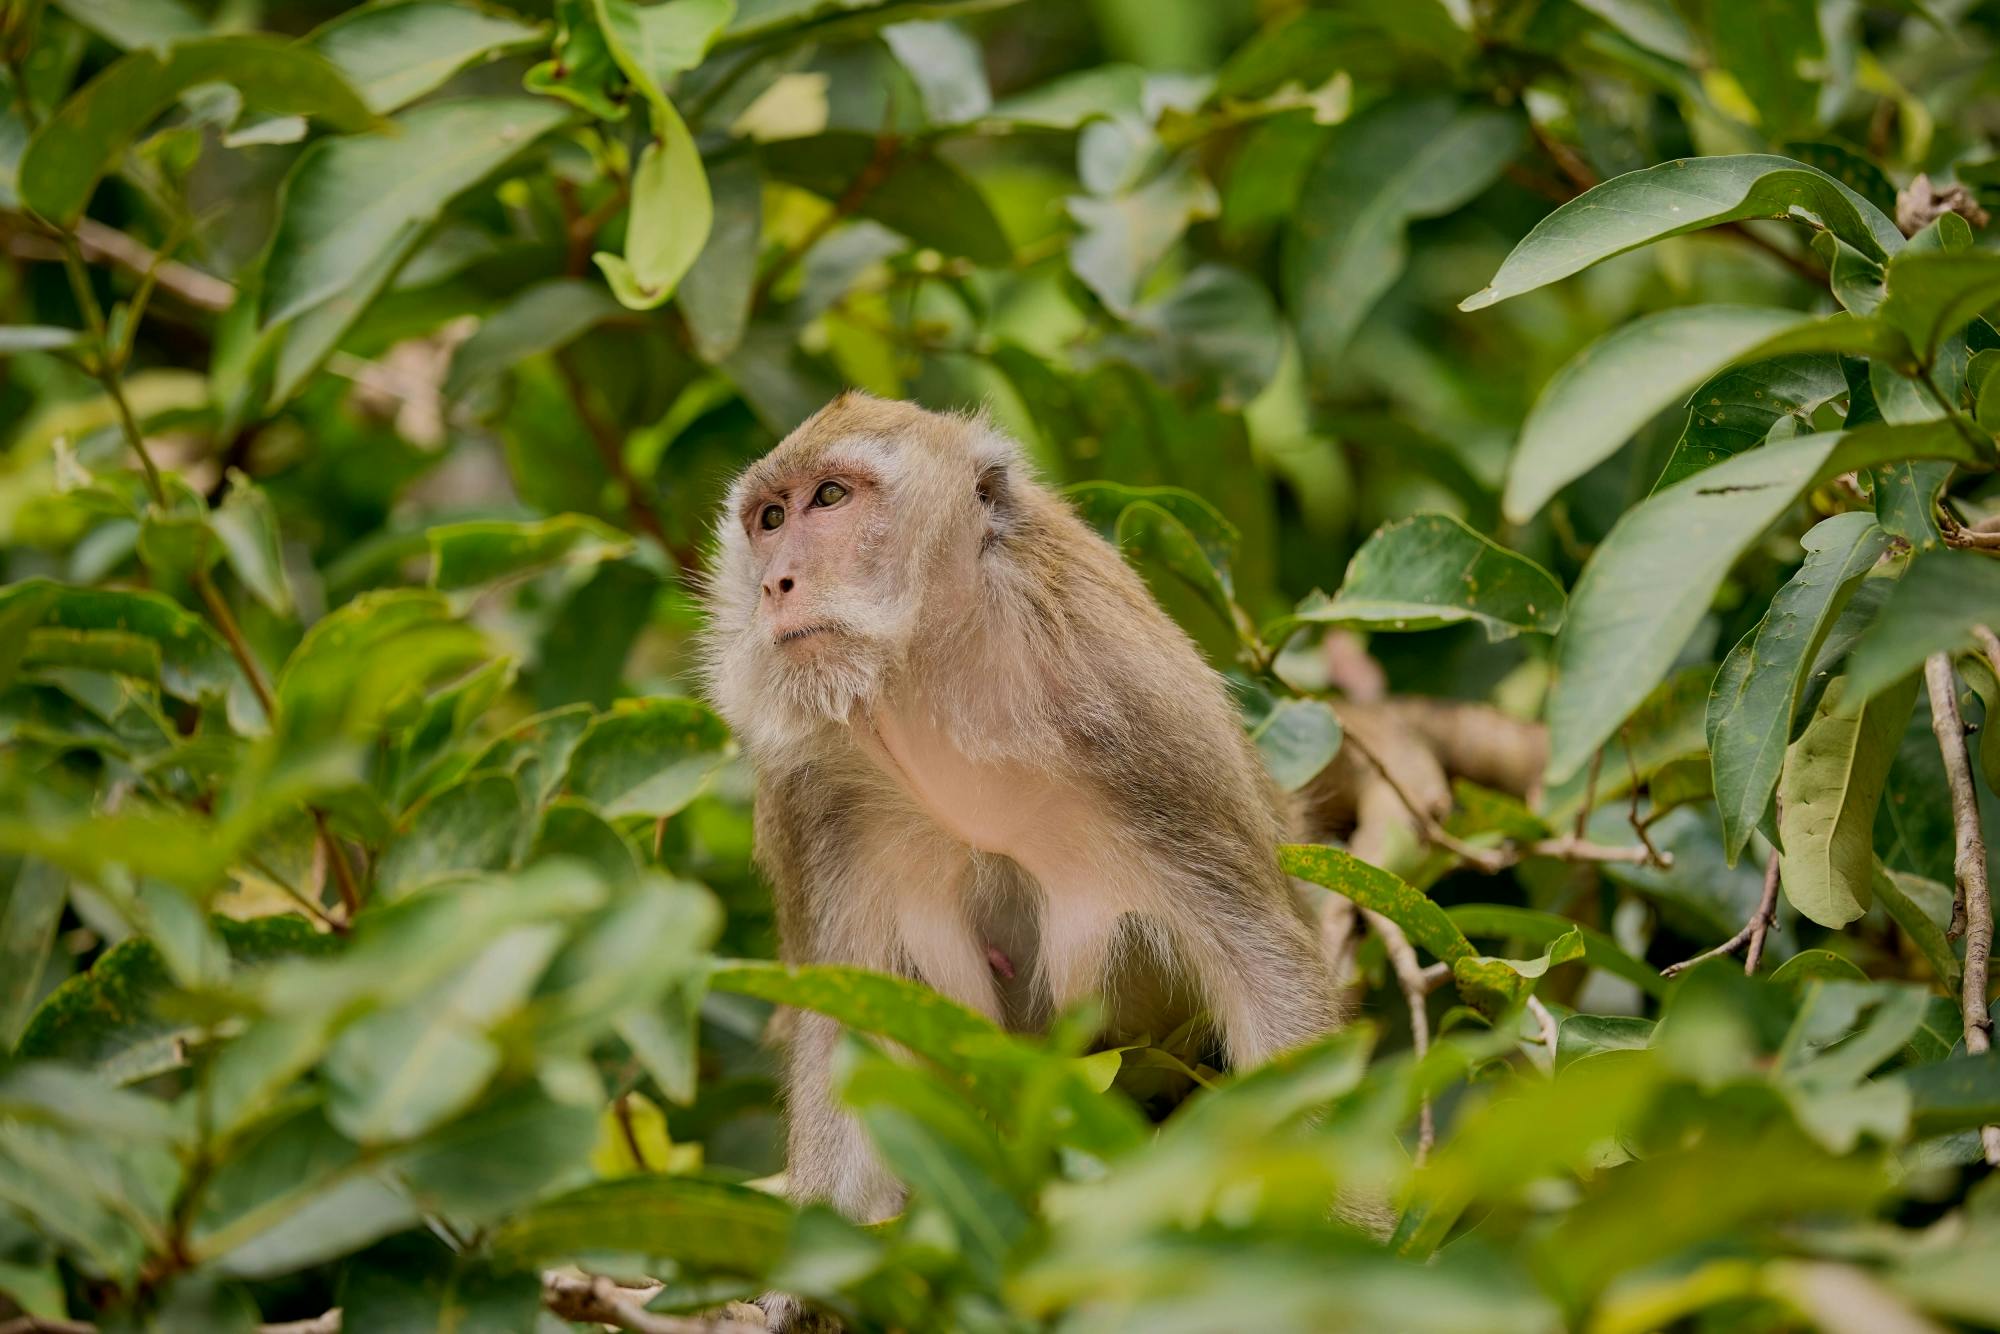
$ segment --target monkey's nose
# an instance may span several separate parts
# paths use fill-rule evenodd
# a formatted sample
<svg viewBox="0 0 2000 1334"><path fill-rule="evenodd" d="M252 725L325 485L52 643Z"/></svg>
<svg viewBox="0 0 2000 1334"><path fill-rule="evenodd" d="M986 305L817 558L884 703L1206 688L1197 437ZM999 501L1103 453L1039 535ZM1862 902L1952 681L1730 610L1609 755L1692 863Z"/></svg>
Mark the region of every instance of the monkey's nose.
<svg viewBox="0 0 2000 1334"><path fill-rule="evenodd" d="M790 593L796 585L793 577L785 576L776 581L776 594ZM761 585L761 591L766 598L774 596L773 584L766 582Z"/></svg>

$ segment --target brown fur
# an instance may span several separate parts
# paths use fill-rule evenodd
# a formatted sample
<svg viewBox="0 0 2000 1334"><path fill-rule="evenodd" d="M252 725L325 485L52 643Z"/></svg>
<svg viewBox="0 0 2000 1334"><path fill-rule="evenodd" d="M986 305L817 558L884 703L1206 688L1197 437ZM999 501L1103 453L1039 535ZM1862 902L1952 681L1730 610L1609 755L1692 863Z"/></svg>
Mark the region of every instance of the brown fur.
<svg viewBox="0 0 2000 1334"><path fill-rule="evenodd" d="M1087 995L1102 995L1118 1031L1161 1035L1193 1007L1210 1012L1233 1064L1251 1065L1328 1030L1338 1014L1312 922L1274 858L1285 829L1281 805L1219 679L1116 552L1031 475L1017 448L982 419L946 416L849 393L822 410L739 478L719 526L706 657L711 696L743 740L758 772L757 855L774 888L785 958L857 964L917 977L999 1020L1024 1027ZM867 1219L894 1211L900 1195L828 1088L836 1025L807 1014L793 1033L788 1075L791 1191ZM853 482L847 509L810 510L802 502L826 476ZM756 516L769 504L796 505L777 532L761 530ZM779 641L788 626L828 626L806 644ZM1011 985L986 965L992 947L1015 965Z"/></svg>

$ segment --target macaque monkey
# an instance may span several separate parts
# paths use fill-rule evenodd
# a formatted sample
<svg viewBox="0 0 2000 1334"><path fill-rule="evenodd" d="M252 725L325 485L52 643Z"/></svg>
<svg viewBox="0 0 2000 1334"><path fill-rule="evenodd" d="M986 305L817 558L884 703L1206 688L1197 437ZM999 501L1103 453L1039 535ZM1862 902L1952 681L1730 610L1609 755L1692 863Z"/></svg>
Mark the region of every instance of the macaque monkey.
<svg viewBox="0 0 2000 1334"><path fill-rule="evenodd" d="M1031 474L1018 446L981 417L942 415L849 392L817 413L735 481L719 524L704 663L711 695L756 766L756 856L772 883L786 961L852 964L915 978L999 1022L1026 1029L1087 996L1101 999L1113 1032L1163 1034L1189 1012L1207 1010L1231 1065L1245 1068L1325 1033L1339 1018L1313 915L1276 861L1287 818L1222 682L1116 552ZM838 1025L812 1013L797 1015L788 1053L788 1184L796 1200L823 1200L864 1222L896 1212L902 1193L829 1087Z"/></svg>

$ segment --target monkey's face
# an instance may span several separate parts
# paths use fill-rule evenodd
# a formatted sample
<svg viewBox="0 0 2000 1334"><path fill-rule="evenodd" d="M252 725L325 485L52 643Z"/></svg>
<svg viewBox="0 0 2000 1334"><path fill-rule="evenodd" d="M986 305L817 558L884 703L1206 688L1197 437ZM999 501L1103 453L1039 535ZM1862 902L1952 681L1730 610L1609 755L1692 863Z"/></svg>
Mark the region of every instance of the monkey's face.
<svg viewBox="0 0 2000 1334"><path fill-rule="evenodd" d="M851 722L856 708L872 703L929 628L978 604L978 569L998 468L1013 447L981 424L850 393L827 407L739 477L718 527L718 548L709 588L710 623L704 655L712 700L753 751L768 758L828 722Z"/></svg>

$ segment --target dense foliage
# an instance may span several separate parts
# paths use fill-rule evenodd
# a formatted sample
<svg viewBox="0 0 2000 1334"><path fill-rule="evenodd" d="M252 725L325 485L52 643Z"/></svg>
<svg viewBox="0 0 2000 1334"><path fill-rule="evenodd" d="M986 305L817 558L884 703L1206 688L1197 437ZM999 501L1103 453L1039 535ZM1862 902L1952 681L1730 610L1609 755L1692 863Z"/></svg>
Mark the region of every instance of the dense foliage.
<svg viewBox="0 0 2000 1334"><path fill-rule="evenodd" d="M0 0L0 312L0 1194L0 1323L231 1332L341 1309L347 1330L549 1330L586 1314L640 1328L779 1286L865 1330L1911 1328L2000 1325L2000 1209L1979 1128L2000 1118L2000 1061L1986 1051L1986 851L2000 769L2000 695L1999 376L2000 263L1980 200L2000 187L1999 13L1966 0L1089 0L523 0ZM692 694L693 572L725 480L843 385L991 413L1126 551L1239 692L1276 778L1296 790L1361 734L1336 711L1388 685L1548 721L1545 780L1516 795L1460 780L1449 812L1415 809L1370 855L1296 847L1288 864L1373 913L1350 960L1360 1021L1274 1067L1223 1077L1189 1033L1090 1055L1088 1014L1042 1039L1008 1035L907 981L775 964L768 900L749 868L749 780L723 726ZM902 1217L867 1230L752 1183L782 1170L767 1019L774 1003L818 1008L914 1057L851 1044L844 1093L912 1194ZM664 1288L625 1298L542 1277L568 1265ZM1388 1243L1342 1221L1334 1198L1394 1203Z"/></svg>

